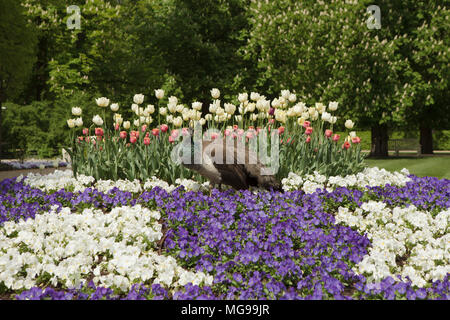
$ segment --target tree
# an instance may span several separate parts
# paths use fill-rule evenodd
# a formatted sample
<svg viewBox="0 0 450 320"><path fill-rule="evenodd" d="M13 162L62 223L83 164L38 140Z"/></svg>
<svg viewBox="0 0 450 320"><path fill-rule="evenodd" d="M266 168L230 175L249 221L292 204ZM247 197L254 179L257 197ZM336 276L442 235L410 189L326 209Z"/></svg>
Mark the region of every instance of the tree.
<svg viewBox="0 0 450 320"><path fill-rule="evenodd" d="M400 99L403 93L401 72L405 67L405 62L396 54L397 40L389 38L390 28L380 29L367 27L370 16L367 12L370 3L365 1L356 3L337 1L326 2L316 1L252 1L251 36L247 50L247 58L257 60L263 80L259 82L273 93L285 88L293 90L307 103L337 101L340 105L341 124L349 117L356 119L359 128L372 127L372 155L387 156L388 128L402 121L404 107Z"/></svg>
<svg viewBox="0 0 450 320"><path fill-rule="evenodd" d="M33 27L29 25L23 13L23 9L17 0L5 0L0 2L0 98L0 132L2 123L2 104L8 99L12 99L17 98L30 76L35 57L36 36ZM2 141L0 133L0 153Z"/></svg>

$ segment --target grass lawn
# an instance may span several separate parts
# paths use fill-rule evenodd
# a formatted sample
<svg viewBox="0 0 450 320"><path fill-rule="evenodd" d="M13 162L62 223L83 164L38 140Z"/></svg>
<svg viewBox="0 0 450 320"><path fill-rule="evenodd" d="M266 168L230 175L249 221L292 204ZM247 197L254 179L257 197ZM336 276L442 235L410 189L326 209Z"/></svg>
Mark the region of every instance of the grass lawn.
<svg viewBox="0 0 450 320"><path fill-rule="evenodd" d="M406 167L411 173L420 176L434 176L434 177L450 179L450 156L431 156L429 157L422 157L418 158L412 157L403 157L384 159L366 159L365 162L371 167L375 167L384 168L390 171L398 171Z"/></svg>

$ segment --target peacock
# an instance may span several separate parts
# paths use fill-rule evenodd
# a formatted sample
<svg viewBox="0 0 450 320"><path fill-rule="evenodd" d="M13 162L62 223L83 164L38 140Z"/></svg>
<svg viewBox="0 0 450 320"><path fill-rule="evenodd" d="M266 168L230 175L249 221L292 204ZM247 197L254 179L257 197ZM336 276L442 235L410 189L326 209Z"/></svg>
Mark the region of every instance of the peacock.
<svg viewBox="0 0 450 320"><path fill-rule="evenodd" d="M189 129L189 136L183 140L181 148L182 148L184 156L182 163L185 167L198 173L209 180L212 186L218 184L220 190L222 184L230 186L237 190L249 189L250 186L258 187L263 189L281 191L281 185L274 174L265 174L271 171L261 163L254 152L249 149L248 146L238 144L237 139L231 140L232 139L220 138L209 140L201 139L201 150L197 150L197 157L199 161L195 161L195 155L196 151L195 147L193 131ZM210 152L204 152L209 150Z"/></svg>

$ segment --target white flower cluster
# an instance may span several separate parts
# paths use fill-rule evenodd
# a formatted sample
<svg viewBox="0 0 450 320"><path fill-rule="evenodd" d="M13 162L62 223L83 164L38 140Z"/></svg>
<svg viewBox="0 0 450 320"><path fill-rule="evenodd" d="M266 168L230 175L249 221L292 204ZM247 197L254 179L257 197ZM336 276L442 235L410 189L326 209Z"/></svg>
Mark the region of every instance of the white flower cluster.
<svg viewBox="0 0 450 320"><path fill-rule="evenodd" d="M450 209L441 212L434 218L427 212L422 212L412 205L407 208L396 207L392 209L388 208L384 202L369 201L353 212L344 207L340 207L336 216L336 223L342 223L355 228L361 233L365 233L372 243L369 253L364 258L355 268L355 272L368 276L369 280L379 281L388 276L401 275L404 280L407 275L415 286L422 287L431 281L443 280L450 271L450 235L448 231L450 223Z"/></svg>
<svg viewBox="0 0 450 320"><path fill-rule="evenodd" d="M69 188L73 187L75 192L79 191L83 191L94 183L95 179L90 176L86 176L81 174L77 175L77 179L74 178L71 170L55 170L53 173L42 175L38 173L30 173L26 176L20 175L17 179L18 182L22 181L23 183L28 185L34 188L37 188L47 192L52 191L59 190L63 188Z"/></svg>
<svg viewBox="0 0 450 320"><path fill-rule="evenodd" d="M137 206L132 207L119 207L106 214L100 210L84 209L81 214L71 212L71 208L64 208L57 214L55 205L50 212L38 215L33 219L5 222L0 229L0 283L13 290L28 289L38 284L39 279L46 278L53 286L62 285L68 288L79 285L91 276L96 285L114 287L126 293L134 282L161 283L172 289L190 283L212 285L212 276L199 272L188 271L178 266L174 258L159 255L155 252L156 242L162 238L161 225L157 222L161 213Z"/></svg>
<svg viewBox="0 0 450 320"><path fill-rule="evenodd" d="M359 187L363 188L367 186L382 186L389 184L399 186L403 186L412 179L408 178L409 172L407 169L403 169L399 172L390 172L384 169L380 169L377 167L365 168L361 173L350 175L344 177L340 176L330 176L327 183L327 191L331 191L337 187ZM307 175L303 178L296 174L291 172L288 176L282 180L283 190L290 191L302 189L307 193L311 193L315 192L317 188L323 189L327 180L325 176L321 175L317 172L312 175Z"/></svg>
<svg viewBox="0 0 450 320"><path fill-rule="evenodd" d="M59 190L63 188L69 189L73 188L75 192L82 192L87 188L91 187L97 189L98 191L106 193L114 188L117 188L122 191L126 191L134 193L139 193L157 186L169 192L170 192L182 185L188 191L192 191L207 190L210 182L206 182L202 184L190 179L178 179L175 181L175 185L170 185L166 182L155 177L146 180L143 185L136 178L134 181L124 180L119 180L115 181L111 180L100 180L96 182L93 177L87 176L81 174L77 175L77 179L74 178L71 170L55 170L54 172L46 175L42 175L38 173L31 173L26 176L19 176L17 181L22 181L26 184L34 188L38 188L46 192Z"/></svg>

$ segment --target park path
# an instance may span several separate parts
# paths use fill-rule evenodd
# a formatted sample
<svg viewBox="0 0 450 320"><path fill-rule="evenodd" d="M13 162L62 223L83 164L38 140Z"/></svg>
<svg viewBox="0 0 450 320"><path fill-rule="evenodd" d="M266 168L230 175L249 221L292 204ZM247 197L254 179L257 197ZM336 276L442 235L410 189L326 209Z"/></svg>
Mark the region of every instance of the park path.
<svg viewBox="0 0 450 320"><path fill-rule="evenodd" d="M53 172L58 169L62 171L67 170L72 170L69 168L62 167L60 168L55 168L35 169L30 169L12 170L0 171L0 181L11 178L30 173L48 174Z"/></svg>

